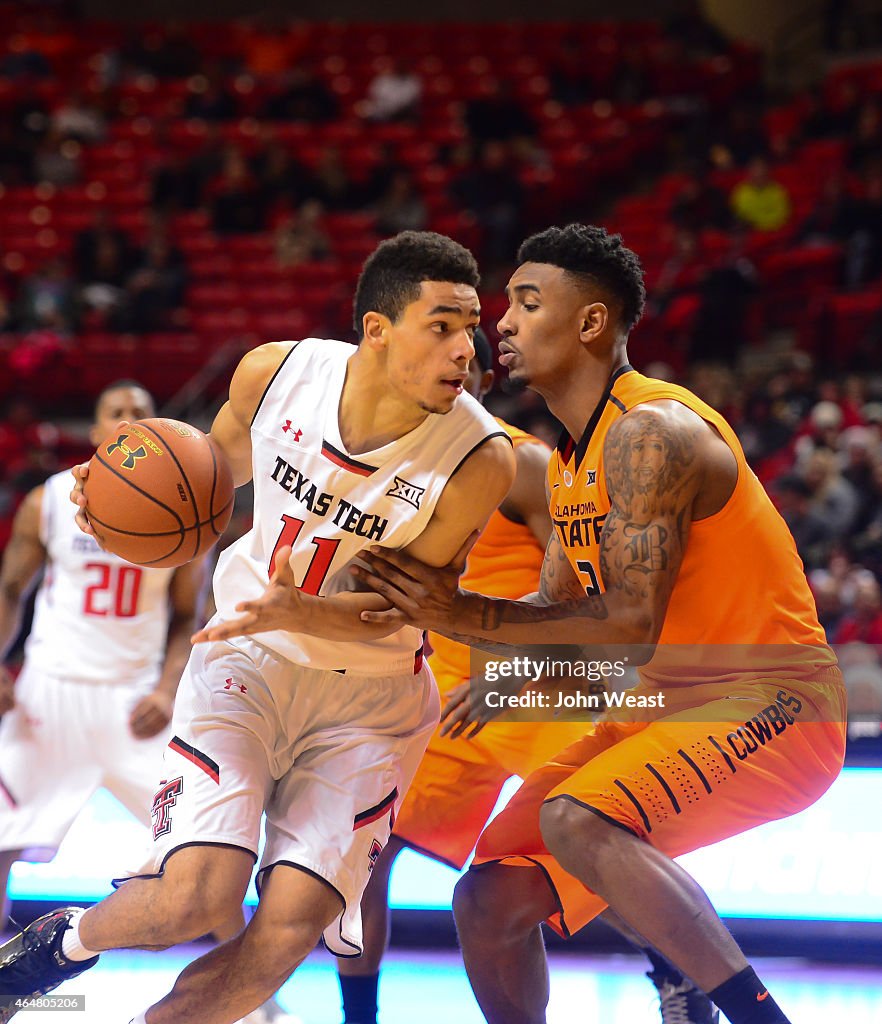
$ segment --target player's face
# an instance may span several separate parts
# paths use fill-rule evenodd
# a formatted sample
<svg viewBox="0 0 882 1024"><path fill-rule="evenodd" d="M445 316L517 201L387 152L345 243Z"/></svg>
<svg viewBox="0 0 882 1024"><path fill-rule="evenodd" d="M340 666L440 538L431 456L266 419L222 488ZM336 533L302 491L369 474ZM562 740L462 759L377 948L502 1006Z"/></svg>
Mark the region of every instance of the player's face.
<svg viewBox="0 0 882 1024"><path fill-rule="evenodd" d="M132 421L155 416L155 409L151 396L143 389L135 387L122 387L106 392L98 405L95 422L90 433L91 442L97 447L114 432L122 421Z"/></svg>
<svg viewBox="0 0 882 1024"><path fill-rule="evenodd" d="M511 385L543 391L560 384L578 347L584 297L562 269L551 264L525 263L514 272L506 289L509 307L497 325L502 339L499 346L499 362L507 369Z"/></svg>
<svg viewBox="0 0 882 1024"><path fill-rule="evenodd" d="M407 306L398 322L387 327L387 370L390 385L425 412L440 414L448 413L464 388L470 362L474 356L473 336L480 319L480 307L476 290L469 285L440 282L422 282L420 297Z"/></svg>
<svg viewBox="0 0 882 1024"><path fill-rule="evenodd" d="M647 490L653 487L662 472L665 464L665 443L661 435L647 432L636 438L632 445L630 459L632 472L639 489Z"/></svg>

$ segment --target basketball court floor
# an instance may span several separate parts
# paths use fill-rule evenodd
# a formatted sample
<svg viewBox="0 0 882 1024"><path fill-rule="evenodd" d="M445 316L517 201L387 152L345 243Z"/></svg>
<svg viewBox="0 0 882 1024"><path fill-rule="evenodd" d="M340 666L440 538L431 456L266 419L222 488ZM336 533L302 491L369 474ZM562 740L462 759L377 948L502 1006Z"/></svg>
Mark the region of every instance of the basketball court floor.
<svg viewBox="0 0 882 1024"><path fill-rule="evenodd" d="M632 957L557 953L552 955L552 996L548 1014L548 1024L659 1024L653 986L643 977L644 962ZM162 953L135 952L106 954L97 967L57 990L59 994L84 994L84 1012L41 1011L38 1018L21 1012L14 1024L127 1024L131 1017L167 991L180 970L206 947L193 945ZM843 1021L853 1024L882 1024L882 968L817 965L795 960L755 961L759 973L794 1024L826 1024ZM483 1018L471 994L457 952L397 951L390 954L381 985L382 1024L481 1024ZM333 959L322 950L317 950L280 992L280 1002L306 1024L339 1024L341 1018Z"/></svg>

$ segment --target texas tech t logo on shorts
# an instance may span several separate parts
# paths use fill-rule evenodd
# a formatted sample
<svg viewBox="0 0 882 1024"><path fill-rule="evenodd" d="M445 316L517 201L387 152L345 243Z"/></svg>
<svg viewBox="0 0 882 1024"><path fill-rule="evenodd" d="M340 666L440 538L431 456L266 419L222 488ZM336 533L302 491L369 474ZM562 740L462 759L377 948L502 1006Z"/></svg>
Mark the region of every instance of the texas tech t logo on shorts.
<svg viewBox="0 0 882 1024"><path fill-rule="evenodd" d="M171 831L171 820L170 811L175 805L183 789L183 777L178 778L162 783L154 798L152 807L153 827L153 836L155 841Z"/></svg>

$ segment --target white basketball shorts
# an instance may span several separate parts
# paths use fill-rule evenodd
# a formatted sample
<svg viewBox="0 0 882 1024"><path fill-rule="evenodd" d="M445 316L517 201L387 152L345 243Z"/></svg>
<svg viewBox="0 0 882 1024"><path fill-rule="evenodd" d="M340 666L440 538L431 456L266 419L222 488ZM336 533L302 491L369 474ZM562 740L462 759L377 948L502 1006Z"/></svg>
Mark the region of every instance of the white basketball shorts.
<svg viewBox="0 0 882 1024"><path fill-rule="evenodd" d="M368 677L305 668L284 660L246 638L200 645L193 650L178 691L171 738L165 752L162 779L153 804L153 855L140 875L160 875L167 860L178 848L199 843L241 847L257 857L262 813L266 813L266 841L258 879L275 865L285 864L314 874L334 888L344 901L344 911L324 932L325 945L339 957L361 953L360 900L374 864L387 841L395 814L439 718L439 697L428 665L408 676Z"/></svg>
<svg viewBox="0 0 882 1024"><path fill-rule="evenodd" d="M168 739L167 732L148 740L134 739L129 728L129 715L139 699L154 688L154 683L137 685L73 682L29 668L26 664L15 685L16 706L0 720L0 850L24 850L26 860L46 861L52 858L75 818L97 788L104 786L145 825L149 824L156 777Z"/></svg>

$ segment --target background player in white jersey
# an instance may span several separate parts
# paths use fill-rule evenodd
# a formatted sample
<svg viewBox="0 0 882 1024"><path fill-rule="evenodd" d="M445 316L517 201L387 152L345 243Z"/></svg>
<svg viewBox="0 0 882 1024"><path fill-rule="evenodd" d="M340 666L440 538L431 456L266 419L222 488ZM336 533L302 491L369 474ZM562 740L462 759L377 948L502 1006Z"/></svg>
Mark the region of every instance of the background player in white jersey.
<svg viewBox="0 0 882 1024"><path fill-rule="evenodd" d="M230 398L215 420L211 435L230 459L237 484L255 479L255 527L223 555L214 581L219 619L201 634L181 683L162 783L154 804L155 857L142 875L85 913L58 911L40 920L0 950L0 994L45 991L91 965L98 951L118 947L161 947L194 938L225 918L241 903L256 857L261 813L268 815L258 910L242 933L187 967L169 995L136 1019L136 1024L228 1024L256 1006L281 984L321 937L339 955L357 955L361 946L359 901L373 865L388 838L391 820L438 718L438 699L430 671L422 663L420 631L364 627L360 613L389 606L370 593L335 593L342 569L371 543L406 549L437 566L449 562L507 493L515 471L511 445L490 416L463 389L479 316L477 265L467 250L441 235L407 232L380 245L362 270L354 304L359 347L315 339L263 346L245 357L231 380ZM258 643L243 637L236 602L261 597L273 566L300 589L275 588L300 610L301 633L262 632Z"/></svg>
<svg viewBox="0 0 882 1024"><path fill-rule="evenodd" d="M71 478L66 470L30 492L19 509L0 569L0 653L7 651L19 630L22 601L38 571L45 569L25 650L24 666L15 687L8 671L0 667L0 884L5 899L8 872L16 859L49 860L92 793L102 784L146 825L150 820L153 777L160 762L180 674L187 657L202 577L198 564L177 569L144 569L103 551L77 528L69 501ZM134 381L120 381L109 386L98 396L89 440L97 447L121 422L155 415L152 396Z"/></svg>

